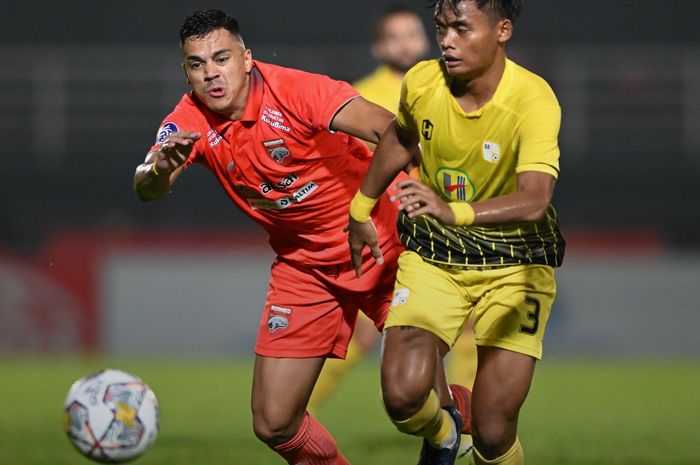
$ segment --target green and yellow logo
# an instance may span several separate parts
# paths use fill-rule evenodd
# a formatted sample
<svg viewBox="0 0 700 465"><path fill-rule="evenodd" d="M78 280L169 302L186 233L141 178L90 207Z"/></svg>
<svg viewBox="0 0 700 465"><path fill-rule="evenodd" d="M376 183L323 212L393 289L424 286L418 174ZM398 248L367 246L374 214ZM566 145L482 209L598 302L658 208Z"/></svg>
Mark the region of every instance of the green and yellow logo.
<svg viewBox="0 0 700 465"><path fill-rule="evenodd" d="M444 195L451 200L465 201L469 202L473 199L476 193L476 188L466 172L459 170L448 168L441 168L436 171L435 178L435 182L441 189Z"/></svg>

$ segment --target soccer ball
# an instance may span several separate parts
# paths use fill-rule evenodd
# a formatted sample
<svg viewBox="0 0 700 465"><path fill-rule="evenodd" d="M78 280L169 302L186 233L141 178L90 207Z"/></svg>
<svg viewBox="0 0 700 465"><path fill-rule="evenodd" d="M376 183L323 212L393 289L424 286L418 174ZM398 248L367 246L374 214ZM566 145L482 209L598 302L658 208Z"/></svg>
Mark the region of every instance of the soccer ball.
<svg viewBox="0 0 700 465"><path fill-rule="evenodd" d="M73 445L85 456L98 462L109 463L123 462L140 456L151 446L157 436L159 424L159 412L157 400L152 390L138 377L120 370L107 369L86 376L73 383L68 393L64 407L64 428Z"/></svg>

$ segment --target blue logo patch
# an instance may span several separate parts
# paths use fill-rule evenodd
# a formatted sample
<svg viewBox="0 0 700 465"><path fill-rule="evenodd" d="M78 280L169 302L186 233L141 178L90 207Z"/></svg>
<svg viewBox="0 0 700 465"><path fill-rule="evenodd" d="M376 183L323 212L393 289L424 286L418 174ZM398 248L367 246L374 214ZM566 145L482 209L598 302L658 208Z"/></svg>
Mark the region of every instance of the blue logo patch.
<svg viewBox="0 0 700 465"><path fill-rule="evenodd" d="M156 144L161 144L165 139L167 137L171 134L179 131L179 129L175 123L171 122L166 122L158 131L156 140Z"/></svg>

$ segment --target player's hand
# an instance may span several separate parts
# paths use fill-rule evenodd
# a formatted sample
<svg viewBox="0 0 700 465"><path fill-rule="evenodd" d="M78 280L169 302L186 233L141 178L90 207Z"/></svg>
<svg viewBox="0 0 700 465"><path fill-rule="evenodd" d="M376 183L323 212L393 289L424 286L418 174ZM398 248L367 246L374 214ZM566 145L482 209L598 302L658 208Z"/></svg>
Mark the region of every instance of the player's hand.
<svg viewBox="0 0 700 465"><path fill-rule="evenodd" d="M181 166L186 162L194 147L194 143L201 137L200 133L184 131L171 134L162 141L159 149L156 153L155 165L158 172L166 172L170 173Z"/></svg>
<svg viewBox="0 0 700 465"><path fill-rule="evenodd" d="M349 242L351 258L351 263L354 269L357 278L361 278L362 254L365 246L369 246L376 262L381 266L384 262L383 255L377 243L377 231L372 221L370 220L364 223L359 223L350 217L348 225L346 229L349 234Z"/></svg>
<svg viewBox="0 0 700 465"><path fill-rule="evenodd" d="M391 200L399 200L399 209L403 210L411 219L421 215L428 214L432 216L445 225L454 225L455 221L455 216L448 204L443 200L428 186L412 179L402 181L398 185L398 192Z"/></svg>

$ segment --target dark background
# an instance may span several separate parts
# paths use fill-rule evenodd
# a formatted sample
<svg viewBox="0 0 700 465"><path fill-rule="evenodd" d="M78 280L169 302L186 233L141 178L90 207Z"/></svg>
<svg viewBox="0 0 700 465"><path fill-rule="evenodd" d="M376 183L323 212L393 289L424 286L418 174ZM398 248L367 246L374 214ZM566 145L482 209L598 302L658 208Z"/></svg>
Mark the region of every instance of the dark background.
<svg viewBox="0 0 700 465"><path fill-rule="evenodd" d="M32 1L4 3L0 23L0 144L0 246L29 251L57 229L236 227L253 227L229 202L210 174L199 168L189 170L166 201L142 205L131 190L132 172L152 143L160 122L187 89L179 65L178 30L183 18L197 8L220 7L239 18L246 43L258 59L326 74L351 81L371 71L374 65L368 49L373 16L394 1L268 1L248 2L140 1L107 2L82 0L66 2ZM699 246L700 200L700 34L696 19L700 14L700 2L527 0L509 47L509 56L549 80L563 107L561 175L554 198L565 232L599 232L656 238L671 247ZM424 1L408 2L421 12L432 36L431 13Z"/></svg>

